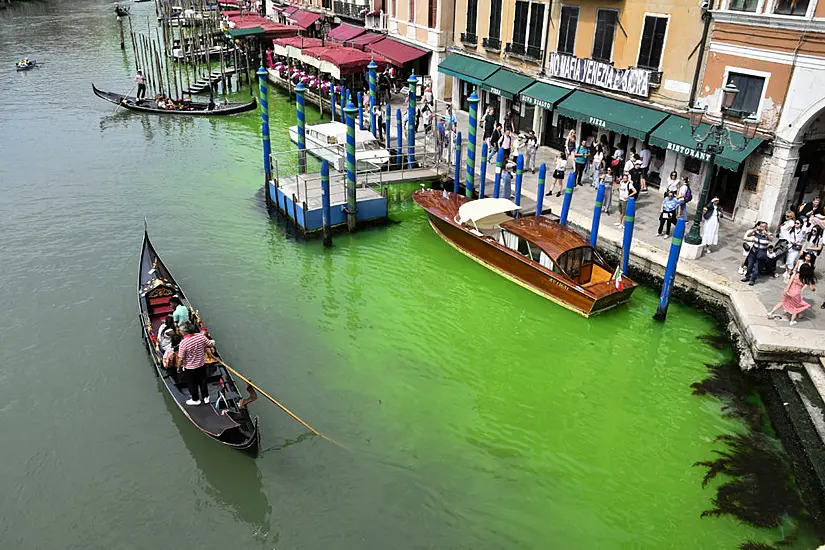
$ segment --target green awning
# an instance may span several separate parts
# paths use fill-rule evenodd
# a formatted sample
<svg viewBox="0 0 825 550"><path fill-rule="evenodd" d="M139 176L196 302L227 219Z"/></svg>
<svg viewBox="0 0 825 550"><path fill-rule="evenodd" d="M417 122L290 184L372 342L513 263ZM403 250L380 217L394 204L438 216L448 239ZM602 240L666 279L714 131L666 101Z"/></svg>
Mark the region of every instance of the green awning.
<svg viewBox="0 0 825 550"><path fill-rule="evenodd" d="M250 37L256 36L263 37L265 36L266 32L261 26L252 27L237 29L232 29L228 30L225 34L234 39Z"/></svg>
<svg viewBox="0 0 825 550"><path fill-rule="evenodd" d="M451 53L438 65L438 72L478 85L484 80L501 68L499 66L491 63L455 53Z"/></svg>
<svg viewBox="0 0 825 550"><path fill-rule="evenodd" d="M556 106L556 110L561 115L588 123L592 125L604 127L629 136L644 140L651 131L669 115L667 113L606 97L581 91L576 91Z"/></svg>
<svg viewBox="0 0 825 550"><path fill-rule="evenodd" d="M481 84L482 89L505 98L511 99L524 89L534 83L533 79L503 68L494 73L484 80Z"/></svg>
<svg viewBox="0 0 825 550"><path fill-rule="evenodd" d="M556 86L542 82L536 82L520 93L520 99L522 103L532 104L545 109L552 110L556 104L573 92L573 90Z"/></svg>
<svg viewBox="0 0 825 550"><path fill-rule="evenodd" d="M699 159L706 162L710 160L711 154L696 149L697 143L692 137L688 118L672 115L667 119L650 135L649 140L650 144L685 155ZM723 153L715 157L714 163L729 170L737 171L741 163L764 141L759 138L754 138L748 142L747 146L741 151L732 151L727 145ZM744 141L744 137L740 133L732 132L731 140L735 146L740 146ZM697 136L705 136L710 128L707 124L702 124L697 130Z"/></svg>

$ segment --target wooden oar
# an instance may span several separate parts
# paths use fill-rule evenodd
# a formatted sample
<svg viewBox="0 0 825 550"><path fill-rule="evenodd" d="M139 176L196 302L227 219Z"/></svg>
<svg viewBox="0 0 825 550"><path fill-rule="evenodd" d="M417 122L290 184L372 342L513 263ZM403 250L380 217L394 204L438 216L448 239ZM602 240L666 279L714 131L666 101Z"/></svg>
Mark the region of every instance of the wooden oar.
<svg viewBox="0 0 825 550"><path fill-rule="evenodd" d="M113 110L113 115L117 112L121 105L123 101L125 101L128 96L131 92L137 85L137 82L135 82L132 87L127 93L121 101L117 105L114 111Z"/></svg>
<svg viewBox="0 0 825 550"><path fill-rule="evenodd" d="M317 431L305 422L283 405L247 378L224 362L221 362L230 372L237 376L263 395L264 396L305 427L315 435L320 437L344 449L349 450L345 446Z"/></svg>

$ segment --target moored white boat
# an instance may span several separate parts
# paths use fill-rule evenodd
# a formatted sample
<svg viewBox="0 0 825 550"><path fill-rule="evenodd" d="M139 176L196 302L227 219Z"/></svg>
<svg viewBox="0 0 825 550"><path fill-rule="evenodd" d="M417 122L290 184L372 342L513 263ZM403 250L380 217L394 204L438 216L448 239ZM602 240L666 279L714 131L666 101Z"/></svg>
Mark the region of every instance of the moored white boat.
<svg viewBox="0 0 825 550"><path fill-rule="evenodd" d="M329 122L305 126L307 151L315 156L329 161L332 168L341 171L345 170L346 124L339 122ZM380 169L389 162L390 154L383 144L368 131L355 129L356 151L356 171ZM297 144L298 140L297 125L289 128L290 139Z"/></svg>

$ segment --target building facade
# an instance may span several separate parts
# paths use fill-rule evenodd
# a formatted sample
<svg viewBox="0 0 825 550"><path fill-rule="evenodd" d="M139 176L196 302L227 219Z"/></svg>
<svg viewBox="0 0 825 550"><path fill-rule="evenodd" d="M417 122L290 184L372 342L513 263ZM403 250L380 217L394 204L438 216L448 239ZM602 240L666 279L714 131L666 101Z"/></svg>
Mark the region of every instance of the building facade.
<svg viewBox="0 0 825 550"><path fill-rule="evenodd" d="M707 57L696 101L707 106L710 114L719 114L721 87L732 81L740 91L734 109L739 116L755 115L760 120L760 128L769 142L749 158L738 179L718 191L736 197L736 209L746 221L765 220L772 224L778 222L786 208L823 194L825 154L825 92L825 1L822 6L815 0L715 0L712 11L713 21Z"/></svg>

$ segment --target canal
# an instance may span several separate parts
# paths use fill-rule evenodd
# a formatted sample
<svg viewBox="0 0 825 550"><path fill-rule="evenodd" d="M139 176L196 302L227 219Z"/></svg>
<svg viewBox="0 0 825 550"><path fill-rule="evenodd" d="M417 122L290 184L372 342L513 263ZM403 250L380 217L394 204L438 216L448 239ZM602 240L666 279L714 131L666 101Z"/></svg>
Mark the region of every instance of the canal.
<svg viewBox="0 0 825 550"><path fill-rule="evenodd" d="M405 200L392 206L393 225L337 238L333 249L295 240L287 229L268 217L263 207L258 113L223 119L156 118L119 111L91 94L91 83L123 93L131 87L132 60L120 52L111 3L57 0L0 11L0 137L0 305L0 413L3 420L0 481L0 547L7 548L423 548L735 548L745 540L776 541L781 530L758 530L727 516L699 519L711 506L714 484L702 489L703 469L692 464L713 458L716 436L743 428L722 414L720 401L691 395L690 384L706 377L706 364L727 361L731 351L714 349L696 338L718 331L710 319L688 308L673 304L666 325L651 322L657 296L640 289L629 306L593 320L581 319L470 262L434 237L422 212ZM273 406L261 401L253 405L262 422L262 454L256 461L208 442L183 419L153 376L136 324L135 278L144 215L156 247L197 306L229 362L348 449L311 437ZM295 114L285 96L272 97L273 151L289 147L286 129ZM17 75L11 65L22 55L38 59L42 68ZM133 4L133 26L145 28L153 3Z"/></svg>

